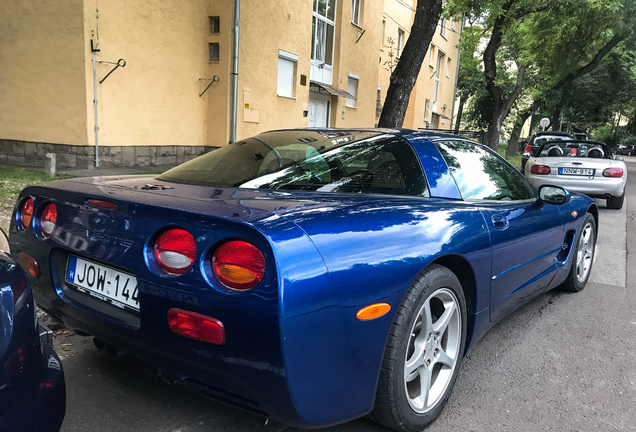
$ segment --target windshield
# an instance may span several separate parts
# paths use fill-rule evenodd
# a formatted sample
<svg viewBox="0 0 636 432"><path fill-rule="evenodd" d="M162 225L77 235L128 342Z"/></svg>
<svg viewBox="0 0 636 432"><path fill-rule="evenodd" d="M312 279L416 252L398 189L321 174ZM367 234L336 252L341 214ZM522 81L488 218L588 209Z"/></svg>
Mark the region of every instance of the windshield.
<svg viewBox="0 0 636 432"><path fill-rule="evenodd" d="M269 132L237 142L185 163L162 174L158 179L171 182L211 186L277 190L296 190L322 192L371 193L402 195L429 196L424 175L415 152L405 140L396 136L369 132L315 131L314 130Z"/></svg>
<svg viewBox="0 0 636 432"><path fill-rule="evenodd" d="M556 135L543 135L534 139L534 145L538 147L548 141L557 141L561 140L562 141L571 140L572 138L568 136Z"/></svg>

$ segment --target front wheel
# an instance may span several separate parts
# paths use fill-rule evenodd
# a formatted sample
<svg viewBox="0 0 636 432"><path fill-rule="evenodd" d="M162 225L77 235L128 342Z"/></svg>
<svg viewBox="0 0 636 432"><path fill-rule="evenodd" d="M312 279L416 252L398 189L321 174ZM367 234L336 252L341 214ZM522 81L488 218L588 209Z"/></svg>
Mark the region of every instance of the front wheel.
<svg viewBox="0 0 636 432"><path fill-rule="evenodd" d="M438 417L447 401L454 386L464 353L466 334L466 304L461 284L455 275L448 268L438 265L430 265L415 281L406 294L396 314L389 336L382 364L374 409L370 415L371 419L391 429L402 431L420 431Z"/></svg>
<svg viewBox="0 0 636 432"><path fill-rule="evenodd" d="M585 287L590 275L594 257L596 241L596 225L594 217L591 214L587 213L584 218L581 229L577 234L575 238L576 246L573 252L573 260L570 271L565 281L561 287L564 291L579 292Z"/></svg>

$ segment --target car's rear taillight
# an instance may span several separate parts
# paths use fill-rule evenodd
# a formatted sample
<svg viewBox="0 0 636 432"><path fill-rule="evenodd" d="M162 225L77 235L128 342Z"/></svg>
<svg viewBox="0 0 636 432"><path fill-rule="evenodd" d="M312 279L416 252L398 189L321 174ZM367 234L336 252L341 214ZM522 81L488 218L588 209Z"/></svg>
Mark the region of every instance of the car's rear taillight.
<svg viewBox="0 0 636 432"><path fill-rule="evenodd" d="M28 229L31 223L33 217L34 203L32 198L27 198L29 199L24 200L19 210L18 217L18 221L22 229Z"/></svg>
<svg viewBox="0 0 636 432"><path fill-rule="evenodd" d="M179 275L184 273L192 267L196 256L197 249L194 237L187 231L183 229L173 228L160 235L155 242L153 251L156 262L164 271L172 275Z"/></svg>
<svg viewBox="0 0 636 432"><path fill-rule="evenodd" d="M529 153L531 156L533 153L531 145L526 145L525 149L524 150L525 153Z"/></svg>
<svg viewBox="0 0 636 432"><path fill-rule="evenodd" d="M225 335L223 323L217 319L192 312L173 308L168 311L167 318L170 330L179 335L203 342L219 345L225 344Z"/></svg>
<svg viewBox="0 0 636 432"><path fill-rule="evenodd" d="M264 277L266 266L265 258L262 252L254 245L245 241L233 240L225 243L218 247L214 253L212 259L212 266L215 276L225 285L230 288L237 290L247 290L256 286Z"/></svg>
<svg viewBox="0 0 636 432"><path fill-rule="evenodd" d="M57 220L57 210L55 204L49 203L43 210L39 220L41 233L43 237L48 238L54 230Z"/></svg>
<svg viewBox="0 0 636 432"><path fill-rule="evenodd" d="M623 177L624 173L622 169L620 168L608 168L603 171L603 176L606 177L610 177L619 178Z"/></svg>
<svg viewBox="0 0 636 432"><path fill-rule="evenodd" d="M551 170L549 166L539 165L535 165L531 167L531 173L534 174L542 175L546 175L551 173Z"/></svg>

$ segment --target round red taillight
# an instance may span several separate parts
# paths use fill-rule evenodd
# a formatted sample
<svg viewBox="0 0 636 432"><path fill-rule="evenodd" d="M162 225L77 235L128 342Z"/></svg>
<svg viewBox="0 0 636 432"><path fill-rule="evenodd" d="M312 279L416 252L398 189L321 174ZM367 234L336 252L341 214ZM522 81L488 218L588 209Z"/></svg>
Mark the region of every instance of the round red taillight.
<svg viewBox="0 0 636 432"><path fill-rule="evenodd" d="M549 166L539 165L533 165L531 168L531 172L532 174L545 175L550 174L551 170Z"/></svg>
<svg viewBox="0 0 636 432"><path fill-rule="evenodd" d="M33 216L34 203L32 198L28 198L23 202L21 207L19 211L19 221L23 229L27 229L31 223Z"/></svg>
<svg viewBox="0 0 636 432"><path fill-rule="evenodd" d="M154 257L159 266L165 271L173 275L179 275L184 273L192 267L196 256L197 249L194 237L186 230L174 228L165 232L158 237L154 245Z"/></svg>
<svg viewBox="0 0 636 432"><path fill-rule="evenodd" d="M44 209L40 218L40 227L42 235L46 238L50 236L54 229L56 224L57 218L57 210L55 204L49 203Z"/></svg>
<svg viewBox="0 0 636 432"><path fill-rule="evenodd" d="M624 174L622 169L620 168L608 168L603 171L603 175L604 177L608 177L621 178Z"/></svg>
<svg viewBox="0 0 636 432"><path fill-rule="evenodd" d="M247 290L256 286L264 277L266 265L265 258L262 252L255 246L248 242L237 240L233 240L225 243L216 249L212 258L212 267L215 275L223 284L230 288L237 290Z"/></svg>

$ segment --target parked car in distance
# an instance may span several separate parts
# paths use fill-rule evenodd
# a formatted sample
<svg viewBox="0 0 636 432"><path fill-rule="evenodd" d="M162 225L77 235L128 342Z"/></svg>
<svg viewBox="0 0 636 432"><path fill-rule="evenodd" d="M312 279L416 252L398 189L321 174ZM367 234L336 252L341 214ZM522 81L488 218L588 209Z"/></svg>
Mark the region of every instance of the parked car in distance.
<svg viewBox="0 0 636 432"><path fill-rule="evenodd" d="M0 366L0 432L59 432L65 413L65 384L60 359L53 350L51 332L37 323L35 305L32 292L25 274L19 264L9 253L9 245L5 234L0 228Z"/></svg>
<svg viewBox="0 0 636 432"><path fill-rule="evenodd" d="M613 157L610 147L602 142L569 140L571 141L551 141L543 144L538 150L536 156L529 159L525 169L526 178L536 187L547 184L563 186L569 190L583 193L592 197L606 199L607 207L611 209L619 209L623 206L627 173L626 166L621 155Z"/></svg>
<svg viewBox="0 0 636 432"><path fill-rule="evenodd" d="M536 154L537 149L546 141L557 140L568 140L573 139L572 134L566 132L546 131L538 132L529 137L523 153L522 152L521 173L525 172L525 166L529 158Z"/></svg>
<svg viewBox="0 0 636 432"><path fill-rule="evenodd" d="M38 304L73 331L95 337L98 344L144 359L147 370L208 396L295 427L314 428L341 423L368 414L375 421L394 430L421 430L440 414L454 386L464 354L498 321L535 296L556 287L577 292L585 287L592 267L599 209L591 198L549 185L536 191L517 169L488 147L460 137L435 132L415 131L305 129L267 132L223 147L157 176L78 178L25 188L19 196L11 224L12 248L42 267L42 278L31 278Z"/></svg>
<svg viewBox="0 0 636 432"><path fill-rule="evenodd" d="M631 148L625 145L618 145L612 149L615 155L628 155L628 154L631 149Z"/></svg>

